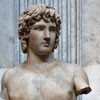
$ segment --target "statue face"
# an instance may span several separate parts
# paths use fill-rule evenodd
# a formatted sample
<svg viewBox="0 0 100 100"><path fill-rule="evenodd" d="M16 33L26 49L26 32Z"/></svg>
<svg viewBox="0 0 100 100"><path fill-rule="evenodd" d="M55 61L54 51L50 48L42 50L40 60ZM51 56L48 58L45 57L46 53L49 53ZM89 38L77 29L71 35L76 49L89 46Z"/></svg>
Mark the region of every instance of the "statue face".
<svg viewBox="0 0 100 100"><path fill-rule="evenodd" d="M55 23L50 22L46 23L42 18L41 20L37 22L33 25L31 31L30 29L30 34L28 48L30 48L32 52L33 52L39 55L48 55L46 54L51 53L55 42L56 32L56 27Z"/></svg>

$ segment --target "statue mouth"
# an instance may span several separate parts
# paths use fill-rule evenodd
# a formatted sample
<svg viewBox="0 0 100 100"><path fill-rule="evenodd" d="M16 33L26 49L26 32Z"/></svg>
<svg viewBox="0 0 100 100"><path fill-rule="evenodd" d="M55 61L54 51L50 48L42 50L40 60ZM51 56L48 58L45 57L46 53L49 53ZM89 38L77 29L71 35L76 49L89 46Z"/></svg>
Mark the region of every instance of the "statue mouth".
<svg viewBox="0 0 100 100"><path fill-rule="evenodd" d="M46 47L49 47L50 43L48 42L43 42L42 45Z"/></svg>

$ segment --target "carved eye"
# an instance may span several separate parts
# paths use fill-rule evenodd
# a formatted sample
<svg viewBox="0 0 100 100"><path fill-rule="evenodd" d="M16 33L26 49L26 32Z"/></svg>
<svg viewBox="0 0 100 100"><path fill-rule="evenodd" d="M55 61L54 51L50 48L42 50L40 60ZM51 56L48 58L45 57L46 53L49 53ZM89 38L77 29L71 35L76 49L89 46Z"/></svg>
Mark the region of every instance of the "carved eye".
<svg viewBox="0 0 100 100"><path fill-rule="evenodd" d="M45 29L46 28L42 26L37 29L41 31Z"/></svg>
<svg viewBox="0 0 100 100"><path fill-rule="evenodd" d="M33 29L41 31L45 29L45 27L43 26L34 26Z"/></svg>
<svg viewBox="0 0 100 100"><path fill-rule="evenodd" d="M52 26L49 28L50 33L51 32L55 32L54 33L56 32L56 27Z"/></svg>

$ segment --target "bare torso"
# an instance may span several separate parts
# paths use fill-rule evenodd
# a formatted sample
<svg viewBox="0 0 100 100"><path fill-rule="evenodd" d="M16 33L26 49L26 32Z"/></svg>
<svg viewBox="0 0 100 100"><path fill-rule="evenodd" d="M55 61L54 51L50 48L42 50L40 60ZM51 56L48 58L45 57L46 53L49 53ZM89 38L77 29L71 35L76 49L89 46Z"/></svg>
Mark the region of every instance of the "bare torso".
<svg viewBox="0 0 100 100"><path fill-rule="evenodd" d="M54 68L47 72L38 72L28 71L24 69L21 67L16 68L12 69L12 74L9 79L7 83L8 95L10 100L76 100L76 97L74 91L74 81L73 79L74 75L72 71L73 68L70 68L70 66L67 66L67 67L61 64L59 65L58 65Z"/></svg>

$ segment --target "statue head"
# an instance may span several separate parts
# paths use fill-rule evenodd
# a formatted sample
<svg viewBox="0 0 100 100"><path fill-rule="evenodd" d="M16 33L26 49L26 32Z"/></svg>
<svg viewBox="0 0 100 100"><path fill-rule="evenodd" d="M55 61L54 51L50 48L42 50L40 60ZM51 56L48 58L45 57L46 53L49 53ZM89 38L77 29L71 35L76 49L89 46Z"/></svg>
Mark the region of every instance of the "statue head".
<svg viewBox="0 0 100 100"><path fill-rule="evenodd" d="M53 47L53 51L52 49L53 52L55 48L56 49L58 45L60 32L60 27L61 21L59 16L55 9L52 7L50 7L42 4L40 5L32 5L27 8L19 17L19 23L18 28L19 38L21 41L21 45L23 53L27 53L28 46L28 42L30 31L32 27L34 24L42 19L46 22L47 22L47 23L51 21L53 23L55 23L56 27L56 35L55 42Z"/></svg>

